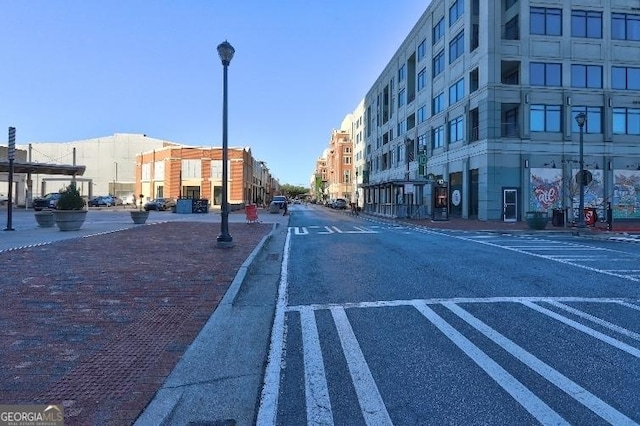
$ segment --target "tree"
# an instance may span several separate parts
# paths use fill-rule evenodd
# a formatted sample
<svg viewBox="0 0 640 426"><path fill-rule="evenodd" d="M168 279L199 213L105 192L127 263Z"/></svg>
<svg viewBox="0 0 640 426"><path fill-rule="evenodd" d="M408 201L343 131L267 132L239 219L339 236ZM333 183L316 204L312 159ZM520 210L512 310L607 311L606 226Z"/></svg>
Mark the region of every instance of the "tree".
<svg viewBox="0 0 640 426"><path fill-rule="evenodd" d="M297 186L289 184L285 184L281 186L281 190L283 194L288 196L290 198L296 198L300 196L309 192L308 188L303 187L301 186Z"/></svg>

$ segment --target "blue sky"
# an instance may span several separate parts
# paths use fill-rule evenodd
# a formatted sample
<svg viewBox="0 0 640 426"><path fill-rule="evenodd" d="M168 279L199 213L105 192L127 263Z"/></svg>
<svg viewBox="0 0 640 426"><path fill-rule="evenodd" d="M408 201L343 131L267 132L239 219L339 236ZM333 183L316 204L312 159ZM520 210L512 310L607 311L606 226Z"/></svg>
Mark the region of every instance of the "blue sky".
<svg viewBox="0 0 640 426"><path fill-rule="evenodd" d="M142 133L155 138L196 146L222 146L222 66L215 47L226 38L237 50L229 68L229 146L250 146L255 157L265 162L279 182L307 186L316 161L328 143L332 129L338 128L345 115L353 111L429 4L425 0L328 0L316 2L301 0L177 1L161 0L0 0L3 19L0 40L0 125L17 127L17 144L37 142L62 142L127 133Z"/></svg>

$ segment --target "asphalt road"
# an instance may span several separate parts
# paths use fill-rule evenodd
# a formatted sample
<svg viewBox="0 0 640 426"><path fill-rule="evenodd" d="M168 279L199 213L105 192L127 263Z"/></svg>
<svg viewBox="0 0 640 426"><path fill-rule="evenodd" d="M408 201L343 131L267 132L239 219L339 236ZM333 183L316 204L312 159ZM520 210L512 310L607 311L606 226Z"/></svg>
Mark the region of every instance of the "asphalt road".
<svg viewBox="0 0 640 426"><path fill-rule="evenodd" d="M335 424L404 425L431 424L637 424L640 420L640 245L628 242L547 236L506 235L480 232L440 231L382 223L317 206L297 208L290 219L269 358L257 421L261 425Z"/></svg>

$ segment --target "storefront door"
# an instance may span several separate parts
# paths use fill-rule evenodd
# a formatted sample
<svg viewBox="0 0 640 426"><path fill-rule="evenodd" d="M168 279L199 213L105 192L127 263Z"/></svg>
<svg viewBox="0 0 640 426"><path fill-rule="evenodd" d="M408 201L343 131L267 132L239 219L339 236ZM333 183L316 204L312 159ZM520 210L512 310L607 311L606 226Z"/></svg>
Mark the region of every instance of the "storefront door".
<svg viewBox="0 0 640 426"><path fill-rule="evenodd" d="M503 189L503 222L517 222L517 210L518 212L517 203L517 189Z"/></svg>

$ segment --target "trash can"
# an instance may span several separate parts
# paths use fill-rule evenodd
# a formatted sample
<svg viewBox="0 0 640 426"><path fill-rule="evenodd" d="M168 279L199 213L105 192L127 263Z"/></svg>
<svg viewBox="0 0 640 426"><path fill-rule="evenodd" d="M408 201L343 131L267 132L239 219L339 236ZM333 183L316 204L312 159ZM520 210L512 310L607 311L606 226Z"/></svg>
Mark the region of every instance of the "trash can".
<svg viewBox="0 0 640 426"><path fill-rule="evenodd" d="M208 199L193 199L192 202L192 213L208 213Z"/></svg>
<svg viewBox="0 0 640 426"><path fill-rule="evenodd" d="M585 225L590 226L594 226L597 220L597 215L596 210L595 208L587 207L588 208L584 208L584 219Z"/></svg>
<svg viewBox="0 0 640 426"><path fill-rule="evenodd" d="M552 225L555 227L560 227L564 226L564 210L559 208L554 208L552 211Z"/></svg>

